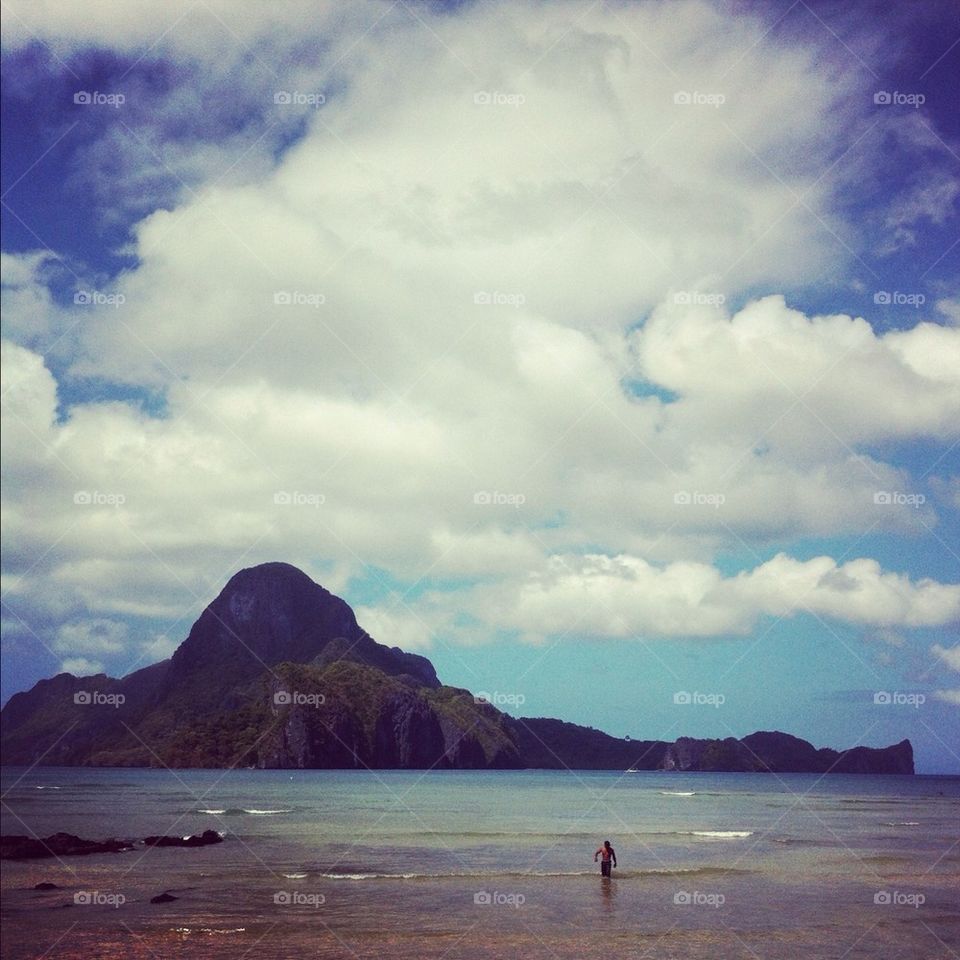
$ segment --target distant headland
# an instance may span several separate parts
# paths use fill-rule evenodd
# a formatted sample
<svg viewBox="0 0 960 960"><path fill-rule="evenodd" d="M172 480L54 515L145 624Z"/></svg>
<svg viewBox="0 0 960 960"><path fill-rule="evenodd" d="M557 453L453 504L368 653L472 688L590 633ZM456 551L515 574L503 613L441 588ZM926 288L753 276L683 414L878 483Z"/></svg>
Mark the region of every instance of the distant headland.
<svg viewBox="0 0 960 960"><path fill-rule="evenodd" d="M80 679L64 672L12 697L0 713L4 765L251 768L578 769L913 774L913 750L909 739L885 748L817 749L805 740L780 732L757 732L740 739L679 739L674 742L619 739L594 729L553 719L512 717L466 690L442 685L429 659L375 642L358 624L350 606L289 564L273 562L238 571L201 615L172 657L118 679L101 674Z"/></svg>

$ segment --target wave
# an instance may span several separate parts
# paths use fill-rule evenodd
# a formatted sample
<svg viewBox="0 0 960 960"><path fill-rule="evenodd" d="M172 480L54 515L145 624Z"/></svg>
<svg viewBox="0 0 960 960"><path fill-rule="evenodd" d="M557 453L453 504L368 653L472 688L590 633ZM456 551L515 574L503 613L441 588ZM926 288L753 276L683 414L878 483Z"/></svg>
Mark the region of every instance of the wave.
<svg viewBox="0 0 960 960"><path fill-rule="evenodd" d="M269 809L247 808L201 808L196 810L197 813L213 815L234 816L248 815L257 816L279 815L292 813L293 809Z"/></svg>
<svg viewBox="0 0 960 960"><path fill-rule="evenodd" d="M687 797L696 795L695 791L660 791L660 794L666 796L674 796Z"/></svg>
<svg viewBox="0 0 960 960"><path fill-rule="evenodd" d="M917 821L903 821L901 822L884 822L883 825L892 827L901 826L917 826L921 823Z"/></svg>
<svg viewBox="0 0 960 960"><path fill-rule="evenodd" d="M309 875L306 873L284 873L283 876L288 879L304 879Z"/></svg>
<svg viewBox="0 0 960 960"><path fill-rule="evenodd" d="M35 785L33 789L40 790L60 790L63 788L59 786L45 785Z"/></svg>
<svg viewBox="0 0 960 960"><path fill-rule="evenodd" d="M194 933L198 933L210 935L220 935L245 932L246 927L220 929L216 928L200 928L178 927L173 928L174 932L184 935L189 935Z"/></svg>
<svg viewBox="0 0 960 960"><path fill-rule="evenodd" d="M911 799L875 798L840 798L839 802L845 804L865 804L888 805L906 805L913 804L915 801Z"/></svg>
<svg viewBox="0 0 960 960"><path fill-rule="evenodd" d="M440 880L461 879L478 880L564 878L595 877L600 875L598 869L567 871L499 871L477 872L432 873L409 872L397 873L362 872L352 873L329 872L315 874L318 878L343 881L389 880ZM621 879L668 877L687 877L750 874L754 870L729 867L706 866L701 867L631 870L615 869L614 877Z"/></svg>
<svg viewBox="0 0 960 960"><path fill-rule="evenodd" d="M745 838L753 835L753 831L680 831L680 835L689 835L719 839L736 839Z"/></svg>

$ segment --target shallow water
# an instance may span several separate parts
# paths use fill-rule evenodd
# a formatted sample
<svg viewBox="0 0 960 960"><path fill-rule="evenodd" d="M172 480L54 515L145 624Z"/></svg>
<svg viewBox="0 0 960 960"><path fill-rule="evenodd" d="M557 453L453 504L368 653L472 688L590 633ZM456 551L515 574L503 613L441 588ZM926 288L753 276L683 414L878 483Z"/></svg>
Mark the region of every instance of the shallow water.
<svg viewBox="0 0 960 960"><path fill-rule="evenodd" d="M628 957L954 957L960 949L960 778L523 771L519 772L319 771L168 771L4 768L2 832L45 835L61 830L92 838L194 833L210 828L224 832L225 843L201 849L139 849L121 854L3 864L3 957L182 956L333 957L584 957L616 954ZM620 863L611 881L600 881L592 853L604 838L612 839ZM166 889L179 899L161 906L148 900ZM61 890L33 891L39 881L55 882Z"/></svg>

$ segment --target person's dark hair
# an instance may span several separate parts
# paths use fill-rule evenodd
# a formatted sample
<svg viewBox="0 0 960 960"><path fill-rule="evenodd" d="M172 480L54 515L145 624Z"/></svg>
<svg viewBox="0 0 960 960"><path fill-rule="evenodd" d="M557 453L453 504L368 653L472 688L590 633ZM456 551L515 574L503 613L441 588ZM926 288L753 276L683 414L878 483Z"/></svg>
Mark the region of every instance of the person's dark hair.
<svg viewBox="0 0 960 960"><path fill-rule="evenodd" d="M611 844L612 843L608 840L606 840L605 839L604 844L605 847L609 847Z"/></svg>

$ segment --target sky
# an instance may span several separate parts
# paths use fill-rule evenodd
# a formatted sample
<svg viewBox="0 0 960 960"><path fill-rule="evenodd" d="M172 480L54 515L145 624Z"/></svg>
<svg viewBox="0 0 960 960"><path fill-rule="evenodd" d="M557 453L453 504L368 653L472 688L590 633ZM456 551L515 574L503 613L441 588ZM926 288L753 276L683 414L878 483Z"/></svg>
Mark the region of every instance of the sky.
<svg viewBox="0 0 960 960"><path fill-rule="evenodd" d="M960 18L952 4L674 2L538 3L300 2L238 6L230 0L6 1L3 27L2 698L58 672L124 674L168 656L234 571L271 559L291 562L349 602L375 639L430 656L444 682L483 693L517 716L553 716L635 738L724 737L777 728L836 749L913 740L919 772L960 773L960 114Z"/></svg>

